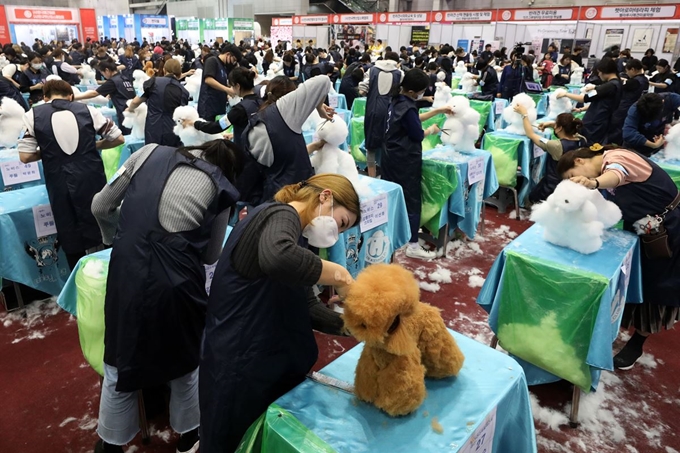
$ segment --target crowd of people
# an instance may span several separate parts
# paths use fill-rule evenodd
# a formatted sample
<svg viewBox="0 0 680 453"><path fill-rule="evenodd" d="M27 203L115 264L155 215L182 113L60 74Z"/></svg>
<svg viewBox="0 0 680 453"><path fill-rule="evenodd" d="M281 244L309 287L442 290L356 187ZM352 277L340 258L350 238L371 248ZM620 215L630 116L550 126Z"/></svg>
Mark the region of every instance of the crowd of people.
<svg viewBox="0 0 680 453"><path fill-rule="evenodd" d="M327 121L336 113L325 102L336 81L350 108L357 97L366 97L365 142L369 174L403 186L411 231L406 256L428 260L436 254L419 246L422 138L441 132L436 125L423 130L421 122L451 109L446 106L420 113L421 108L431 106L438 81L450 84L460 62L480 86L480 99L511 98L524 90L524 81L534 81L533 64L544 87L566 84L575 68L582 65L581 47L560 55L552 44L540 62L530 52L495 50L488 43L480 54L447 45L431 47L414 42L395 50L377 40L351 47L342 41L325 49L294 43L217 43L198 45L175 39L152 43L104 38L100 41L5 44L1 49L6 62L0 81L0 96L15 99L26 109L26 131L17 148L23 162L42 160L59 239L72 268L83 255L97 248L112 247L106 297L105 369L100 405L97 452L119 452L138 432L137 390L170 383L170 424L180 435L178 452L197 452L199 442L203 452L234 452L247 429L273 401L301 382L317 358L313 329L342 336L342 320L313 294L312 285L332 286L342 299L353 281L345 267L320 258L314 249L332 247L340 233L357 224L361 217L359 196L347 178L330 174L315 175L307 153L320 143L306 144L300 130L313 111ZM640 62L626 50L611 49L585 77L592 87L583 94L563 94L587 106L583 121L566 112L540 128L553 127L556 138L548 141L534 130L521 106L526 135L549 154L546 176L530 196L535 203L545 199L562 179L569 178L589 187L608 190L622 210L626 229L645 215L658 216L678 197L673 182L649 157L663 146L664 128L678 117L680 82L666 60L657 60L651 48ZM642 353L643 339L680 319L680 211L666 209L665 221L674 257L658 261L642 258L645 304L627 310L623 320L638 331L614 362L620 369L632 366ZM99 150L120 145L129 131L121 126L125 112L135 112L144 102L148 108L144 146L132 155L107 184ZM186 147L174 133L173 111L192 100L182 81L202 69L198 112L202 120L181 123L208 133L221 133L233 125L233 136ZM93 108L75 101L108 95L117 113L118 125ZM96 70L97 88L75 95L71 87L79 83L85 64ZM203 265L218 261L210 294L206 293ZM228 224L245 205L249 208L222 246ZM139 70L150 76L138 93L133 87L133 73Z"/></svg>

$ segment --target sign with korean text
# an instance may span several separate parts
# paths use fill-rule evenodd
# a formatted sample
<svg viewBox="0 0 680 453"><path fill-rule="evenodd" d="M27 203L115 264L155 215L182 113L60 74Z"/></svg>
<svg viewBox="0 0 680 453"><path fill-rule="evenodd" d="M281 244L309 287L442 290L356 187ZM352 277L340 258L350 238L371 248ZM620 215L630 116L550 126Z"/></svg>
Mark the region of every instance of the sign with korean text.
<svg viewBox="0 0 680 453"><path fill-rule="evenodd" d="M425 44L429 43L430 31L430 26L411 26L411 41L413 41L417 44L421 43L425 43Z"/></svg>
<svg viewBox="0 0 680 453"><path fill-rule="evenodd" d="M29 23L78 23L80 19L78 9L72 8L51 8L29 7L5 6L8 22Z"/></svg>
<svg viewBox="0 0 680 453"><path fill-rule="evenodd" d="M80 9L80 19L82 31L82 39L83 41L89 38L95 41L98 40L98 30L96 18L96 14L94 9Z"/></svg>
<svg viewBox="0 0 680 453"><path fill-rule="evenodd" d="M41 179L38 162L36 162L25 164L19 161L12 161L8 162L5 162L0 165L0 172L2 177L3 183L6 187L23 183L40 180Z"/></svg>
<svg viewBox="0 0 680 453"><path fill-rule="evenodd" d="M336 15L338 14L332 16L333 23L351 24L374 23L375 21L375 16L371 12L366 14L344 14Z"/></svg>
<svg viewBox="0 0 680 453"><path fill-rule="evenodd" d="M378 14L378 22L383 23L398 23L421 22L430 22L430 12L404 12L402 13L382 13Z"/></svg>
<svg viewBox="0 0 680 453"><path fill-rule="evenodd" d="M329 15L310 15L308 16L294 16L293 20L294 24L299 25L297 24L304 25L310 25L329 24Z"/></svg>
<svg viewBox="0 0 680 453"><path fill-rule="evenodd" d="M484 161L484 157L479 156L468 161L467 169L468 177L468 183L470 186L484 179L485 169Z"/></svg>
<svg viewBox="0 0 680 453"><path fill-rule="evenodd" d="M501 17L503 21L508 21L512 20L517 21L533 21L556 20L577 20L577 12L576 8L552 8L550 9L527 9L505 10L501 11Z"/></svg>
<svg viewBox="0 0 680 453"><path fill-rule="evenodd" d="M142 24L145 26L166 26L167 24L167 17L163 16L146 16L141 19Z"/></svg>
<svg viewBox="0 0 680 453"><path fill-rule="evenodd" d="M591 7L582 7L580 17L583 20L619 20L624 19L628 20L633 19L675 19L680 18L680 8L676 5L658 5L631 5L613 6Z"/></svg>
<svg viewBox="0 0 680 453"><path fill-rule="evenodd" d="M7 19L4 5L0 5L0 42L4 43L11 42Z"/></svg>
<svg viewBox="0 0 680 453"><path fill-rule="evenodd" d="M388 222L388 198L386 192L371 199L361 203L361 218L360 229L362 233L384 224Z"/></svg>
<svg viewBox="0 0 680 453"><path fill-rule="evenodd" d="M45 204L32 207L33 212L34 222L37 237L39 238L55 234L57 233L56 225L55 223L50 204Z"/></svg>
<svg viewBox="0 0 680 453"><path fill-rule="evenodd" d="M487 10L483 10L479 11L441 11L432 13L432 22L449 22L447 23L456 22L490 22L495 21L495 11Z"/></svg>
<svg viewBox="0 0 680 453"><path fill-rule="evenodd" d="M487 416L459 451L459 453L491 453L492 451L495 432L497 408L494 408Z"/></svg>
<svg viewBox="0 0 680 453"><path fill-rule="evenodd" d="M236 18L237 19L233 19L233 29L236 30L253 30L254 28L253 21L248 19L244 19ZM218 30L221 27L217 26Z"/></svg>
<svg viewBox="0 0 680 453"><path fill-rule="evenodd" d="M273 18L272 21L272 25L275 26L289 26L293 25L293 18L289 17L287 18Z"/></svg>

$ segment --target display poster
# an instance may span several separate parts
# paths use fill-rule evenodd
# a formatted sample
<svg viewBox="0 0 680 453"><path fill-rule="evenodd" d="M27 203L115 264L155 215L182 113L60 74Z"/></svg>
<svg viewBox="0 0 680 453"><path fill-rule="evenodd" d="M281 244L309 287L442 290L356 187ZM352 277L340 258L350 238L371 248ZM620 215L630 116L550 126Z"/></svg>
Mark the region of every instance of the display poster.
<svg viewBox="0 0 680 453"><path fill-rule="evenodd" d="M411 26L411 41L414 41L417 45L421 43L428 44L430 35L430 26Z"/></svg>
<svg viewBox="0 0 680 453"><path fill-rule="evenodd" d="M622 45L624 29L606 29L605 32L604 42L602 51L607 52L611 47L616 46L620 46Z"/></svg>
<svg viewBox="0 0 680 453"><path fill-rule="evenodd" d="M456 47L458 48L462 48L465 52L469 52L470 51L469 47L470 43L470 41L466 39L458 39Z"/></svg>
<svg viewBox="0 0 680 453"><path fill-rule="evenodd" d="M633 40L631 44L631 52L639 52L643 53L651 47L653 36L653 28L638 28L633 30Z"/></svg>
<svg viewBox="0 0 680 453"><path fill-rule="evenodd" d="M673 53L676 44L678 32L679 28L668 28L666 31L662 52L665 53Z"/></svg>
<svg viewBox="0 0 680 453"><path fill-rule="evenodd" d="M572 39L561 39L560 45L559 48L559 52L560 54L564 54L567 47L569 48L571 52L573 52L574 44L574 40Z"/></svg>

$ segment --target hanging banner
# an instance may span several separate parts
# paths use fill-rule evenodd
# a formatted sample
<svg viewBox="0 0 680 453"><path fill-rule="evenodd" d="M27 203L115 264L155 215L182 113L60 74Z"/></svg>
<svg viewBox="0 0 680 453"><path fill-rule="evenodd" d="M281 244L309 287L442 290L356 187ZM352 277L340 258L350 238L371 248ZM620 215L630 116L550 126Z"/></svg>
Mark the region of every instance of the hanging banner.
<svg viewBox="0 0 680 453"><path fill-rule="evenodd" d="M503 10L500 15L503 21L528 21L577 20L577 8L553 8L551 9L527 9Z"/></svg>
<svg viewBox="0 0 680 453"><path fill-rule="evenodd" d="M401 13L378 13L378 23L401 23L424 22L430 22L430 12L405 12Z"/></svg>
<svg viewBox="0 0 680 453"><path fill-rule="evenodd" d="M354 24L373 23L375 22L375 18L374 14L370 13L364 14L338 14L332 15L332 20L334 24Z"/></svg>
<svg viewBox="0 0 680 453"><path fill-rule="evenodd" d="M651 19L680 19L680 9L675 5L627 5L625 6L614 6L586 7L581 8L580 19L585 20L592 20Z"/></svg>
<svg viewBox="0 0 680 453"><path fill-rule="evenodd" d="M293 16L293 23L296 25L320 25L329 23L329 15L311 15L309 16Z"/></svg>
<svg viewBox="0 0 680 453"><path fill-rule="evenodd" d="M79 16L78 9L70 8L37 8L10 6L6 6L5 9L8 21L11 23L48 23L53 24L66 23L71 24L79 22Z"/></svg>
<svg viewBox="0 0 680 453"><path fill-rule="evenodd" d="M94 41L98 41L98 31L96 14L95 9L86 9L80 8L81 33L82 33L81 41L85 41L89 38Z"/></svg>
<svg viewBox="0 0 680 453"><path fill-rule="evenodd" d="M5 43L11 42L7 19L4 5L0 5L0 42Z"/></svg>
<svg viewBox="0 0 680 453"><path fill-rule="evenodd" d="M272 21L272 26L292 26L293 24L293 18L289 17L285 18L273 18Z"/></svg>
<svg viewBox="0 0 680 453"><path fill-rule="evenodd" d="M496 10L483 10L481 11L442 11L432 12L431 17L433 22L445 23L462 22L491 22L496 21Z"/></svg>

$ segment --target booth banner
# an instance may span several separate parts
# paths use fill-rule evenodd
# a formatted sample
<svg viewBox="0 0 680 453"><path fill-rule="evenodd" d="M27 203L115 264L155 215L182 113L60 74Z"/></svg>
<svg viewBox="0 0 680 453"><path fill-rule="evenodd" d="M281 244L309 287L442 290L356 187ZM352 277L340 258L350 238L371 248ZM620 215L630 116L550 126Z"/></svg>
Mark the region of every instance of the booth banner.
<svg viewBox="0 0 680 453"><path fill-rule="evenodd" d="M0 5L0 42L4 43L11 42L7 19L4 5Z"/></svg>
<svg viewBox="0 0 680 453"><path fill-rule="evenodd" d="M500 18L504 21L522 21L565 20L577 20L577 8L553 8L551 9L527 9L503 10L500 15Z"/></svg>
<svg viewBox="0 0 680 453"><path fill-rule="evenodd" d="M374 30L372 25L336 25L333 31L335 35L335 39L347 41L357 40L367 42L374 34Z"/></svg>
<svg viewBox="0 0 680 453"><path fill-rule="evenodd" d="M332 20L334 24L354 24L375 23L375 15L372 13L367 13L365 14L336 14L332 15Z"/></svg>
<svg viewBox="0 0 680 453"><path fill-rule="evenodd" d="M624 6L612 6L586 7L581 8L580 19L585 20L592 20L651 19L680 19L680 8L676 5L626 5Z"/></svg>
<svg viewBox="0 0 680 453"><path fill-rule="evenodd" d="M431 21L429 12L405 12L401 13L378 13L378 23L400 23L423 22L429 22Z"/></svg>
<svg viewBox="0 0 680 453"><path fill-rule="evenodd" d="M432 22L448 23L457 22L491 22L496 21L496 10L483 10L479 11L442 11L432 12L431 16Z"/></svg>
<svg viewBox="0 0 680 453"><path fill-rule="evenodd" d="M414 41L416 43L429 43L430 31L430 26L413 26L411 29L411 41Z"/></svg>
<svg viewBox="0 0 680 453"><path fill-rule="evenodd" d="M11 6L5 6L7 18L10 23L44 23L59 24L64 23L73 24L79 22L79 14L78 9L72 8L39 8Z"/></svg>
<svg viewBox="0 0 680 453"><path fill-rule="evenodd" d="M254 29L253 20L240 18L231 18L227 20L230 21L232 25L232 30L246 30L251 31ZM219 18L216 22L216 28L221 29L220 21Z"/></svg>
<svg viewBox="0 0 680 453"><path fill-rule="evenodd" d="M312 25L329 24L329 15L311 15L309 16L293 16L293 23L296 25Z"/></svg>
<svg viewBox="0 0 680 453"><path fill-rule="evenodd" d="M82 9L81 7L80 12L81 29L82 35L81 40L84 41L88 38L94 41L98 41L98 34L97 19L95 9Z"/></svg>
<svg viewBox="0 0 680 453"><path fill-rule="evenodd" d="M285 18L273 18L272 21L272 26L292 26L293 24L293 18L289 17Z"/></svg>
<svg viewBox="0 0 680 453"><path fill-rule="evenodd" d="M165 16L142 15L141 21L142 27L168 27L168 18L169 17Z"/></svg>

